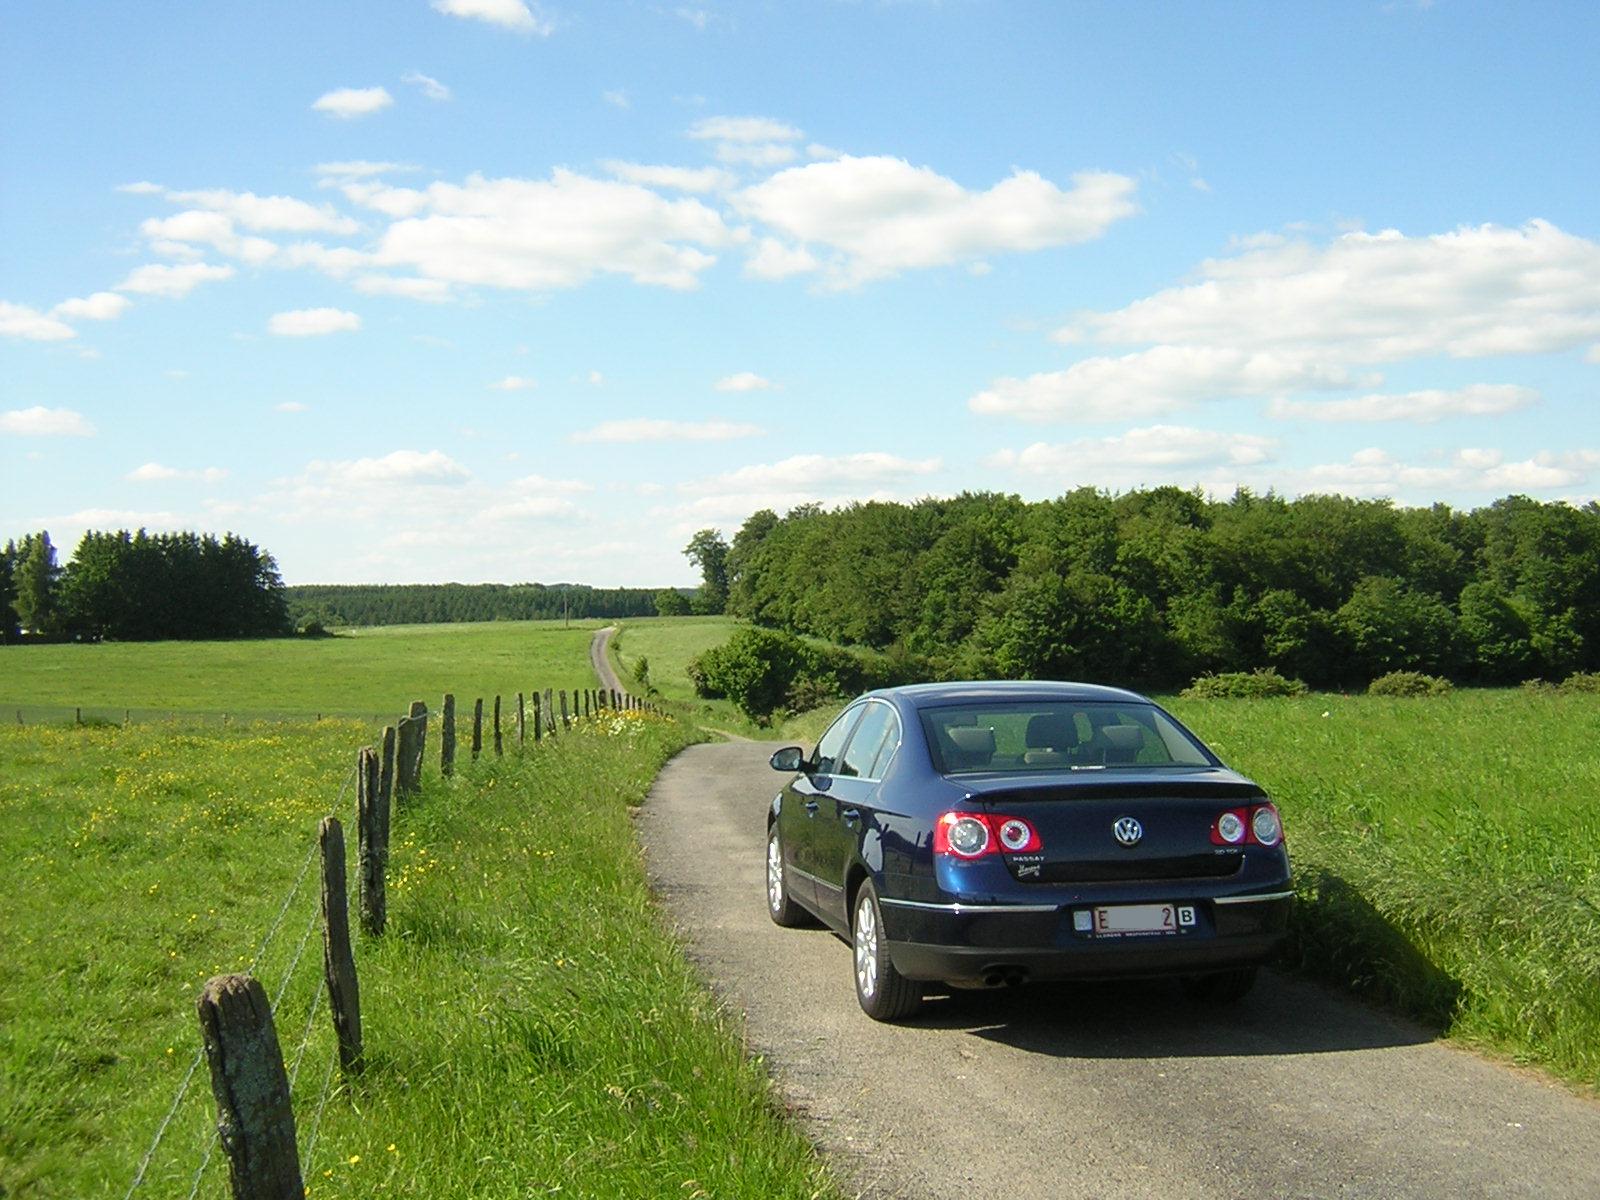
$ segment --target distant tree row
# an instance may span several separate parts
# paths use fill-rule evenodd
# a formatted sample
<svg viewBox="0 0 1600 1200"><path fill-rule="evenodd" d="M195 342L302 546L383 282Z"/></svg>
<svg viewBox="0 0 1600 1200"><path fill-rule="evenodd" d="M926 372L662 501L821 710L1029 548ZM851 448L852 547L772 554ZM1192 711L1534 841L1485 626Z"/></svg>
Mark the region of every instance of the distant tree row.
<svg viewBox="0 0 1600 1200"><path fill-rule="evenodd" d="M128 640L199 639L277 636L291 631L282 582L273 557L239 536L190 533L152 534L143 531L86 532L68 565L61 567L47 531L8 543L0 557L0 633L9 641L22 636Z"/></svg>
<svg viewBox="0 0 1600 1200"><path fill-rule="evenodd" d="M1114 495L1086 487L1037 504L1002 494L970 494L909 504L866 502L827 512L815 505L753 514L728 544L715 530L702 531L686 551L704 571L703 604L723 594L728 611L770 628L915 655L942 677L1057 677L1169 684L1209 672L1271 667L1319 686L1359 685L1393 670L1416 670L1473 683L1504 683L1600 669L1600 505L1574 506L1511 496L1474 510L1398 508L1389 501L1313 495L1292 501L1240 491L1227 502L1166 486Z"/></svg>
<svg viewBox="0 0 1600 1200"><path fill-rule="evenodd" d="M326 626L347 625L356 626L508 620L633 617L657 615L659 590L643 588L596 588L580 585L530 583L517 585L448 583L412 585L300 585L286 589L290 611L299 627L314 621ZM670 593L675 599L684 600L677 592Z"/></svg>

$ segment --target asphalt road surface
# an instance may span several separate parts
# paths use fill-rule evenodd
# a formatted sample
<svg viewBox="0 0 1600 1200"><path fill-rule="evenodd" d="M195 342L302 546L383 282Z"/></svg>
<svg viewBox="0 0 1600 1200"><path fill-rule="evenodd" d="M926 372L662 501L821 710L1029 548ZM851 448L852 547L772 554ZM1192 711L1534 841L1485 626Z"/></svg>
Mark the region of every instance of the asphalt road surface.
<svg viewBox="0 0 1600 1200"><path fill-rule="evenodd" d="M885 1026L865 1018L854 999L848 946L824 930L779 930L764 911L764 813L782 780L767 766L771 743L692 746L666 766L638 818L652 879L695 960L729 1008L746 1013L750 1050L767 1056L778 1085L847 1188L872 1198L1191 1197L1600 1198L1600 1106L1523 1072L1434 1041L1426 1032L1320 987L1269 972L1241 1004L1199 1010L1162 983L1056 986L938 998L915 1025Z"/></svg>
<svg viewBox="0 0 1600 1200"><path fill-rule="evenodd" d="M610 641L617 628L613 626L607 626L596 631L591 641L590 652L591 663L602 688L622 693L625 689L612 668L608 658L608 649Z"/></svg>

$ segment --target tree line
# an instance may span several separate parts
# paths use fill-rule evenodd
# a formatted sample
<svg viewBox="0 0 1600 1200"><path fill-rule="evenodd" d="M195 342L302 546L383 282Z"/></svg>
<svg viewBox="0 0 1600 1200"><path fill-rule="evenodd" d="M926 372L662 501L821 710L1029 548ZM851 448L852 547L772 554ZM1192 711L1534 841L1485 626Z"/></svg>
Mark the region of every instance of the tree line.
<svg viewBox="0 0 1600 1200"><path fill-rule="evenodd" d="M651 616L658 612L656 588L596 588L578 584L475 584L446 583L407 585L298 585L288 588L286 594L291 614L301 628L310 623L353 626L572 618L576 619Z"/></svg>
<svg viewBox="0 0 1600 1200"><path fill-rule="evenodd" d="M1272 668L1316 686L1354 686L1396 670L1423 671L1468 683L1501 684L1600 669L1600 508L1510 496L1470 511L1323 495L1290 500L1241 490L1228 500L1208 500L1198 491L1163 487L1112 494L1086 487L1034 504L1009 494L973 493L909 504L870 502L827 511L815 505L752 514L730 541L703 529L685 551L702 569L701 609L723 600L726 610L767 628L910 656L924 676L1078 678L1164 686L1211 672Z"/></svg>
<svg viewBox="0 0 1600 1200"><path fill-rule="evenodd" d="M85 532L67 566L58 564L56 548L45 530L8 543L0 557L0 634L9 642L23 637L127 640L206 639L276 636L292 632L281 578L273 557L240 536L187 533L151 534L141 531Z"/></svg>

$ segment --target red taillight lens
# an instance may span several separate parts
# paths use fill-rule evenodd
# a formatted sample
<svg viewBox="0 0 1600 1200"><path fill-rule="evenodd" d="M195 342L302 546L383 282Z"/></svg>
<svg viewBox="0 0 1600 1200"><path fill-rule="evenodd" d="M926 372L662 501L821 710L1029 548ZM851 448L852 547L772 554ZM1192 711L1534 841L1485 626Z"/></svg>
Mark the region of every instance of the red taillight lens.
<svg viewBox="0 0 1600 1200"><path fill-rule="evenodd" d="M1213 844L1234 846L1248 844L1270 847L1277 845L1282 839L1281 823L1275 808L1270 803L1249 808L1225 810L1215 820L1211 829L1210 839Z"/></svg>
<svg viewBox="0 0 1600 1200"><path fill-rule="evenodd" d="M943 813L935 825L933 847L935 854L948 854L966 861L994 853L1029 853L1042 849L1042 841L1036 829L1025 819L1003 815L954 812Z"/></svg>

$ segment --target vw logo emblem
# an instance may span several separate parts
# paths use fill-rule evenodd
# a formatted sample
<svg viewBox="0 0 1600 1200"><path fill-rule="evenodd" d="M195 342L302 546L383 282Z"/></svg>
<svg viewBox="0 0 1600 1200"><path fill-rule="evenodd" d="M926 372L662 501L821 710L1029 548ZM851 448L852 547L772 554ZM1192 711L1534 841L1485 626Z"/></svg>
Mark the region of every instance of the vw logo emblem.
<svg viewBox="0 0 1600 1200"><path fill-rule="evenodd" d="M1130 817L1122 817L1115 822L1113 828L1114 835L1119 843L1128 847L1136 845L1142 838L1142 826L1137 819Z"/></svg>

